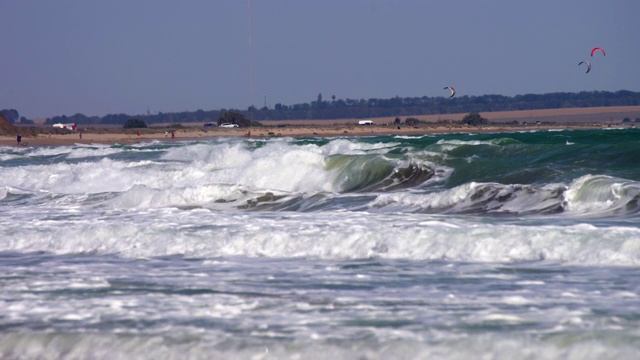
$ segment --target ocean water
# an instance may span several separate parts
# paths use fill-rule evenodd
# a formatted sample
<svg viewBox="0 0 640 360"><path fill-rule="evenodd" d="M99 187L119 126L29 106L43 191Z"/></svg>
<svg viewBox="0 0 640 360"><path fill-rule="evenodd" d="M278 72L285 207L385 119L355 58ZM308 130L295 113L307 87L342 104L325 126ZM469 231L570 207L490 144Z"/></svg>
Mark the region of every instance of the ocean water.
<svg viewBox="0 0 640 360"><path fill-rule="evenodd" d="M483 134L319 138L217 139L206 141L51 147L0 147L0 359L328 359L635 359L640 350L640 129L601 129L576 131L541 131Z"/></svg>

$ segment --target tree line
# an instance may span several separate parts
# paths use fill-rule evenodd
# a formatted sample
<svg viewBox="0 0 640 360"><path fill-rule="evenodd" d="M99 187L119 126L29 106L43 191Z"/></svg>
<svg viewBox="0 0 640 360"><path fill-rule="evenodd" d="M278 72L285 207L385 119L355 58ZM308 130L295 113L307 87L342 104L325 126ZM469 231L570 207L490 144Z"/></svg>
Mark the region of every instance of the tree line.
<svg viewBox="0 0 640 360"><path fill-rule="evenodd" d="M640 92L621 90L616 92L600 91L586 91L575 93L565 93L530 94L511 96L496 95L464 96L451 98L439 97L397 97L381 99L337 99L333 95L330 100L324 100L321 93L312 102L289 105L278 103L272 108L266 107L258 108L251 106L245 110L234 109L202 110L179 112L135 115L123 114L111 114L104 116L87 116L83 114L57 116L46 119L46 124L63 123L114 125L122 125L128 120L134 118L143 121L147 124L197 122L219 122L223 115L230 112L242 114L250 121L274 120L312 119L371 118L381 117L465 113L474 113L498 111L593 107L622 106L640 106ZM7 112L9 121L13 122L19 118L21 123L30 123L30 119L20 118L16 110L1 110Z"/></svg>

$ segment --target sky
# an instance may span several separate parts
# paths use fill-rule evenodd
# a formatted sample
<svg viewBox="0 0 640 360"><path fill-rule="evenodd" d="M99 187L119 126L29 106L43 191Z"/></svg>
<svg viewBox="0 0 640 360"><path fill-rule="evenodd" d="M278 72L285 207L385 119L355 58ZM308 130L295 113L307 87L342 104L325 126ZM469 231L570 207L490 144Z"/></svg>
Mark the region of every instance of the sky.
<svg viewBox="0 0 640 360"><path fill-rule="evenodd" d="M320 93L324 99L360 99L401 97L448 96L445 86L455 87L458 96L539 94L560 92L640 90L640 0L625 0L249 0L0 0L0 109L17 109L21 115L31 119L80 113L89 116L124 113L132 115L219 109L247 109L250 105L273 108L276 103L290 105L315 101ZM584 65L577 66L584 59L592 62L592 71L586 75ZM605 48L606 54L589 55L593 47Z"/></svg>

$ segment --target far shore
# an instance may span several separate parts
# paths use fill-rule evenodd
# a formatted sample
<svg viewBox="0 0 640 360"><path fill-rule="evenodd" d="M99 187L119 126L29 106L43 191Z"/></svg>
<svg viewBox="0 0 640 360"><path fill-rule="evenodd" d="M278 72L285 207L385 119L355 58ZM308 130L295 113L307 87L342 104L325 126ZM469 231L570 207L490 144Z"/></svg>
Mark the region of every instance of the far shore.
<svg viewBox="0 0 640 360"><path fill-rule="evenodd" d="M38 134L34 136L23 135L23 145L32 146L65 146L79 144L131 144L154 141L174 141L205 140L218 137L253 138L286 137L320 137L398 135L411 135L449 133L505 132L562 129L571 129L575 130L618 127L635 127L634 119L640 118L640 106L616 107L532 110L480 113L491 123L484 126L467 126L455 122L461 120L466 114L453 114L410 116L402 116L402 121L411 116L423 122L415 126L399 125L394 123L395 117L371 118L375 125L358 125L358 119L310 120L280 120L261 121L263 127L232 128L204 127L202 123L181 124L173 127L155 125L144 129L140 129L140 135L137 134L138 129L123 129L119 127L91 127L78 124L78 129L68 134ZM0 136L0 146L16 146L17 142L15 136ZM622 118L630 118L630 122L623 123ZM175 139L170 134L172 128L175 132Z"/></svg>

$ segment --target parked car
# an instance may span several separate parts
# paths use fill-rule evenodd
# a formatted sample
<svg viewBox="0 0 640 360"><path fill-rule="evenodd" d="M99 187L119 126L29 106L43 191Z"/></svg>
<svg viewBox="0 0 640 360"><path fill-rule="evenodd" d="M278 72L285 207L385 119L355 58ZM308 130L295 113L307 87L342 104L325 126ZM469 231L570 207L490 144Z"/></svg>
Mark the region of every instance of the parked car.
<svg viewBox="0 0 640 360"><path fill-rule="evenodd" d="M219 126L219 127L226 128L237 128L240 126L237 124L224 123L220 125Z"/></svg>

